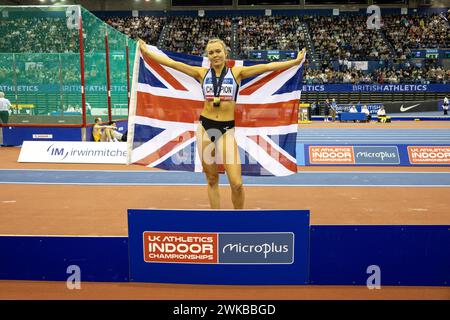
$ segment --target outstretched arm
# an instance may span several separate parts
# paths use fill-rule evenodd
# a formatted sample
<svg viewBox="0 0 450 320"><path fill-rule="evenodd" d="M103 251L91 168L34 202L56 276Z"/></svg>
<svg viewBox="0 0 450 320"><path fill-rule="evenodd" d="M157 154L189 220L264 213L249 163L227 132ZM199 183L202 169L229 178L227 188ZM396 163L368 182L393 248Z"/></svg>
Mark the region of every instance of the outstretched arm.
<svg viewBox="0 0 450 320"><path fill-rule="evenodd" d="M179 71L199 80L200 82L203 78L203 68L191 66L181 62L176 61L170 58L156 53L148 50L146 43L140 39L138 43L141 53L146 56L160 64L164 65Z"/></svg>
<svg viewBox="0 0 450 320"><path fill-rule="evenodd" d="M252 66L244 67L238 67L234 68L235 76L240 80L260 74L266 72L273 71L290 68L291 67L300 64L306 55L306 50L304 47L298 54L296 59L287 61L279 62L274 62L266 64L260 64Z"/></svg>

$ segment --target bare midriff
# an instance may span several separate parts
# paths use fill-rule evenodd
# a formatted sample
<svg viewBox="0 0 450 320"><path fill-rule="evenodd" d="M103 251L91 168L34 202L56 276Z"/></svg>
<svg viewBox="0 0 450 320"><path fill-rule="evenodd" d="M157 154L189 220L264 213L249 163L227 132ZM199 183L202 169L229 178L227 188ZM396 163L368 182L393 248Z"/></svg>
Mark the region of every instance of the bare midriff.
<svg viewBox="0 0 450 320"><path fill-rule="evenodd" d="M212 100L206 100L204 103L204 107L201 113L202 116L215 121L230 121L234 120L235 116L235 109L236 101L221 101L220 106L215 107Z"/></svg>

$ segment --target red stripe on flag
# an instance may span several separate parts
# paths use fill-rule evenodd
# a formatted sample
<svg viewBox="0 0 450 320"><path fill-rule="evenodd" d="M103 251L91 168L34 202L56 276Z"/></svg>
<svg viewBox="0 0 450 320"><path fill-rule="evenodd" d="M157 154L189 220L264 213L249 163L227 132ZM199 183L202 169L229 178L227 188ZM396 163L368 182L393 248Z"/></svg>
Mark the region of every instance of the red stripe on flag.
<svg viewBox="0 0 450 320"><path fill-rule="evenodd" d="M286 70L287 69L283 69L283 70L274 71L265 76L247 87L239 91L240 96L241 95L249 95L253 93L268 82Z"/></svg>
<svg viewBox="0 0 450 320"><path fill-rule="evenodd" d="M147 64L153 68L161 77L171 85L174 89L182 91L188 91L188 89L183 86L180 82L165 69L159 64L155 61L151 59L146 56L143 56L143 58Z"/></svg>
<svg viewBox="0 0 450 320"><path fill-rule="evenodd" d="M269 127L285 125L298 124L298 100L291 100L291 101L262 104L237 104L235 111L235 125L242 127Z"/></svg>
<svg viewBox="0 0 450 320"><path fill-rule="evenodd" d="M161 96L157 96L152 94L141 92L137 92L136 115L165 121L171 121L189 123L193 123L197 121L203 108L204 102L202 101L191 100Z"/></svg>
<svg viewBox="0 0 450 320"><path fill-rule="evenodd" d="M144 165L146 166L154 162L163 157L174 149L188 140L194 137L195 133L195 132L191 131L187 131L185 132L169 142L156 151L149 155L133 163L135 164Z"/></svg>
<svg viewBox="0 0 450 320"><path fill-rule="evenodd" d="M293 172L297 172L297 164L293 162L277 150L263 138L260 136L248 136L248 138L252 140L258 144L261 148L267 152L267 154L280 163L289 170Z"/></svg>

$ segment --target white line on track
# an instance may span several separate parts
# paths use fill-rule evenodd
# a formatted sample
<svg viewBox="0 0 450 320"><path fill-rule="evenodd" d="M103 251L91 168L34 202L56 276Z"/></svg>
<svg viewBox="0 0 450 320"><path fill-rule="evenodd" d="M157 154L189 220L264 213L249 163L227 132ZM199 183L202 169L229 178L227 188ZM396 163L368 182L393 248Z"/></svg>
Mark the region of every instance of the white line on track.
<svg viewBox="0 0 450 320"><path fill-rule="evenodd" d="M450 185L375 185L371 184L363 185L354 184L344 185L336 185L328 184L324 185L320 184L257 184L246 184L245 187L412 187L419 188L423 187L430 188L449 188ZM162 183L107 183L108 187L109 186L206 186L206 184L200 184ZM106 183L60 183L24 182L0 182L0 184L8 184L31 185L80 185L101 186L105 186ZM227 184L219 184L219 186L230 186Z"/></svg>

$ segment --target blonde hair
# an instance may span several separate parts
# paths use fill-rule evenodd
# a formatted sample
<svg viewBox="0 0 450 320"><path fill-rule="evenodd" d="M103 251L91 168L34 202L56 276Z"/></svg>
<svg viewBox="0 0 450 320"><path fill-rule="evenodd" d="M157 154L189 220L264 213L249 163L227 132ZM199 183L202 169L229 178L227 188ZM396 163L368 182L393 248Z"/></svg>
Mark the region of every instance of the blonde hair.
<svg viewBox="0 0 450 320"><path fill-rule="evenodd" d="M226 58L228 55L228 49L225 43L221 39L217 38L210 38L206 46L207 49L208 45L216 43L218 43L222 45ZM205 53L206 57L207 56L207 52L206 52ZM205 52L206 50L205 48Z"/></svg>

